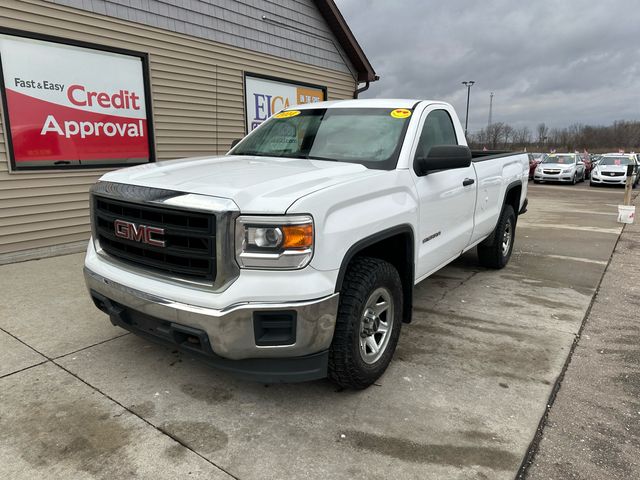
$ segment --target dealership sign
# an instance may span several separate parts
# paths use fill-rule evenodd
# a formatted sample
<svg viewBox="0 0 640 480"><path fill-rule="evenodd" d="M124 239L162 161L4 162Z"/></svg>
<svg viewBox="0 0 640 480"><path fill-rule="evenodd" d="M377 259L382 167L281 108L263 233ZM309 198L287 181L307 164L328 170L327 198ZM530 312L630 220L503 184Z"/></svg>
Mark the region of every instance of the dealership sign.
<svg viewBox="0 0 640 480"><path fill-rule="evenodd" d="M279 80L254 76L247 74L245 78L245 100L247 120L247 132L250 132L274 114L285 108L299 104L312 103L326 100L326 89L322 87L305 85Z"/></svg>
<svg viewBox="0 0 640 480"><path fill-rule="evenodd" d="M143 58L139 56L8 35L0 35L0 52L6 120L9 126L13 168L92 167L119 164L132 164L150 161L149 119L147 109Z"/></svg>

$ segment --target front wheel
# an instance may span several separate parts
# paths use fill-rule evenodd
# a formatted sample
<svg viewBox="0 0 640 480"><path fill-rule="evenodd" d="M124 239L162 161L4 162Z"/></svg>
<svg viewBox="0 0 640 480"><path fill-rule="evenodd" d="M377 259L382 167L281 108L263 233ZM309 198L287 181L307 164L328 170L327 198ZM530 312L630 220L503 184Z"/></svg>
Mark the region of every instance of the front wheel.
<svg viewBox="0 0 640 480"><path fill-rule="evenodd" d="M500 269L506 266L512 253L515 236L516 218L514 208L510 205L505 205L503 209L497 225L493 233L486 239L478 245L477 250L480 264L486 268Z"/></svg>
<svg viewBox="0 0 640 480"><path fill-rule="evenodd" d="M577 174L574 174L572 181L571 180L572 185L576 185L577 181Z"/></svg>
<svg viewBox="0 0 640 480"><path fill-rule="evenodd" d="M328 377L342 388L364 389L373 383L384 373L390 362L396 347L401 329L403 304L402 285L399 275L394 266L383 260L367 257L358 257L349 265L340 294L340 301L333 340L329 352Z"/></svg>

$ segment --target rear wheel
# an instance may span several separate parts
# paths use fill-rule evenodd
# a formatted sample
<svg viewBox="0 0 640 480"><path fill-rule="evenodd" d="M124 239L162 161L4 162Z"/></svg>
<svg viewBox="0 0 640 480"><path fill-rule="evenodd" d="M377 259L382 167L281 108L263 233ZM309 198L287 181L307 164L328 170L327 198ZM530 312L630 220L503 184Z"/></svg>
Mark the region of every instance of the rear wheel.
<svg viewBox="0 0 640 480"><path fill-rule="evenodd" d="M477 248L479 261L481 265L488 268L499 269L503 268L508 262L512 253L515 236L516 218L514 210L511 205L505 205L503 209L497 225L492 235L479 244Z"/></svg>
<svg viewBox="0 0 640 480"><path fill-rule="evenodd" d="M402 285L399 274L393 265L383 260L367 257L359 257L354 260L348 268L340 294L340 302L334 336L329 352L329 363L328 376L332 381L345 388L362 389L372 384L384 373L390 362L396 347L401 329L403 304Z"/></svg>

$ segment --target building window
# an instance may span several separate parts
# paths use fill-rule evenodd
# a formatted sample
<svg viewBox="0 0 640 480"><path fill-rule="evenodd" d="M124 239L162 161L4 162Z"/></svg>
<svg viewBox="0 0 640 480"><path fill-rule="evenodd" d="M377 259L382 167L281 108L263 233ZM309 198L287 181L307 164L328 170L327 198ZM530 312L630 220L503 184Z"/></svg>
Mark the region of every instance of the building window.
<svg viewBox="0 0 640 480"><path fill-rule="evenodd" d="M245 93L246 131L249 133L274 114L284 109L298 104L313 103L327 100L326 87L294 82L272 77L246 73L244 81Z"/></svg>

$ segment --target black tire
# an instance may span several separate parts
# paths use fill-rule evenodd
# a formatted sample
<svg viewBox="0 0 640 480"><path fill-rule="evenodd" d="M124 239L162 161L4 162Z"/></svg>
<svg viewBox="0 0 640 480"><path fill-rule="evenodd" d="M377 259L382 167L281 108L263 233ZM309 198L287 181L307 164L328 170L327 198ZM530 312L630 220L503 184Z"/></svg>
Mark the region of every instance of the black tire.
<svg viewBox="0 0 640 480"><path fill-rule="evenodd" d="M494 231L489 237L479 244L477 248L479 263L486 268L499 269L506 267L512 253L515 238L516 224L516 218L514 210L511 205L505 205L503 209L497 225ZM503 239L508 228L510 232L510 239L506 251L504 250Z"/></svg>
<svg viewBox="0 0 640 480"><path fill-rule="evenodd" d="M383 260L367 257L356 257L348 267L340 293L340 301L333 340L329 351L328 378L343 388L363 389L375 382L385 371L391 360L397 345L402 323L403 296L401 279L394 266ZM365 362L360 345L361 334L367 301L379 288L386 289L392 299L393 313L385 322L391 326L388 340L379 359L372 363Z"/></svg>
<svg viewBox="0 0 640 480"><path fill-rule="evenodd" d="M534 184L539 184L542 183L538 180L535 180L534 178Z"/></svg>
<svg viewBox="0 0 640 480"><path fill-rule="evenodd" d="M597 185L592 181L590 181L590 187L594 187Z"/></svg>
<svg viewBox="0 0 640 480"><path fill-rule="evenodd" d="M577 174L574 174L573 178L571 182L572 185L576 185L577 181Z"/></svg>

